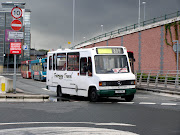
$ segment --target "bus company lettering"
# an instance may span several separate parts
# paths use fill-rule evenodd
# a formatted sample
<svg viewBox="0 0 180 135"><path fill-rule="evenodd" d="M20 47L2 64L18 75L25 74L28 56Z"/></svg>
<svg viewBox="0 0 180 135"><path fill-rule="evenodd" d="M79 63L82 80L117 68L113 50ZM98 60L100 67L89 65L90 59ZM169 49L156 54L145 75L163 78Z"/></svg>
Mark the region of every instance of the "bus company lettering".
<svg viewBox="0 0 180 135"><path fill-rule="evenodd" d="M67 73L64 73L64 75L59 75L55 73L54 72L54 76L60 79L67 78L72 78L72 76L73 72L71 75L67 75Z"/></svg>
<svg viewBox="0 0 180 135"><path fill-rule="evenodd" d="M55 73L54 72L54 76L60 79L63 79L63 75L59 75Z"/></svg>
<svg viewBox="0 0 180 135"><path fill-rule="evenodd" d="M72 76L73 72L71 75L67 75L67 73L65 73L64 76L64 78L72 78Z"/></svg>
<svg viewBox="0 0 180 135"><path fill-rule="evenodd" d="M39 72L36 72L35 70L34 75L39 75Z"/></svg>

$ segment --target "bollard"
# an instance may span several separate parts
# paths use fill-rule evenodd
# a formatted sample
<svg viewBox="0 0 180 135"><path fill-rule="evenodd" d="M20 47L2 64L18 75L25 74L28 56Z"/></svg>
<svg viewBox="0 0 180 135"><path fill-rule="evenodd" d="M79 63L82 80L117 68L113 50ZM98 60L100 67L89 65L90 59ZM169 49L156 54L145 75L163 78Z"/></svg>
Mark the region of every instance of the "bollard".
<svg viewBox="0 0 180 135"><path fill-rule="evenodd" d="M0 93L12 92L13 90L13 80L8 78L3 77L5 76L0 76Z"/></svg>

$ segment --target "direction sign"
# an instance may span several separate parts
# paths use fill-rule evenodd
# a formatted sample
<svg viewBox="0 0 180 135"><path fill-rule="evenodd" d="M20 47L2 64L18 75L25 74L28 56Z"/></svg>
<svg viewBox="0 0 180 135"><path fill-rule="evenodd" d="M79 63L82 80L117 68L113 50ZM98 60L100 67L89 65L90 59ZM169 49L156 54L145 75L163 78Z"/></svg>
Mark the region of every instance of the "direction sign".
<svg viewBox="0 0 180 135"><path fill-rule="evenodd" d="M23 34L25 33L21 32L15 32L9 31L8 38L9 39L23 39L24 35Z"/></svg>
<svg viewBox="0 0 180 135"><path fill-rule="evenodd" d="M10 54L21 54L21 42L10 42Z"/></svg>
<svg viewBox="0 0 180 135"><path fill-rule="evenodd" d="M11 15L16 19L18 19L22 17L22 12L21 8L17 7L14 7L11 11Z"/></svg>
<svg viewBox="0 0 180 135"><path fill-rule="evenodd" d="M23 50L28 50L28 46L27 45L23 45Z"/></svg>
<svg viewBox="0 0 180 135"><path fill-rule="evenodd" d="M22 28L22 24L20 20L13 20L11 23L11 28L16 31L18 31Z"/></svg>

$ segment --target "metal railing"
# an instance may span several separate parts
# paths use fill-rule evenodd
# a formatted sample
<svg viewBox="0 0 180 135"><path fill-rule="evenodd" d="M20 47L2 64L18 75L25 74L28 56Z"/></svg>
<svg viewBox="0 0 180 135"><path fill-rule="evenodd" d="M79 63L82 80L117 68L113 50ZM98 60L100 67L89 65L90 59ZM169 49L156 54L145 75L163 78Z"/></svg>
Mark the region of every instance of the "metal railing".
<svg viewBox="0 0 180 135"><path fill-rule="evenodd" d="M139 72L135 72L136 78L136 86L139 87L156 88L177 90L180 91L180 70L176 71L178 70L143 70Z"/></svg>
<svg viewBox="0 0 180 135"><path fill-rule="evenodd" d="M110 32L99 35L90 39L80 43L72 47L73 48L77 46L81 45L85 43L95 41L95 40L103 38L109 36L119 34L122 32L124 32L130 30L135 29L137 28L139 24L137 24L139 23L135 24L121 28ZM166 14L163 16L158 17L148 20L141 22L140 21L140 26L144 26L158 22L162 21L176 17L180 16L180 11L175 12L170 14Z"/></svg>
<svg viewBox="0 0 180 135"><path fill-rule="evenodd" d="M14 68L10 68L6 69L8 68L4 68L2 69L4 70L0 71L0 75L10 75L14 74ZM19 74L21 73L21 69L20 68L16 68L16 73Z"/></svg>

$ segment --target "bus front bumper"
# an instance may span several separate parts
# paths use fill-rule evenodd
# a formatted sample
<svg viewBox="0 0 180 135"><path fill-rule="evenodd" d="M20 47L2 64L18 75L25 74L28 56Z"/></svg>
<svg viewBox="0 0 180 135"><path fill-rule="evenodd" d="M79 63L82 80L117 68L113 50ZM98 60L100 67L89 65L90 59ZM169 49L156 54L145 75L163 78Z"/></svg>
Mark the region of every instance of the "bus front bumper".
<svg viewBox="0 0 180 135"><path fill-rule="evenodd" d="M136 93L136 89L134 88L130 89L125 89L111 90L97 90L97 94L101 97L121 97L129 95L134 95Z"/></svg>

